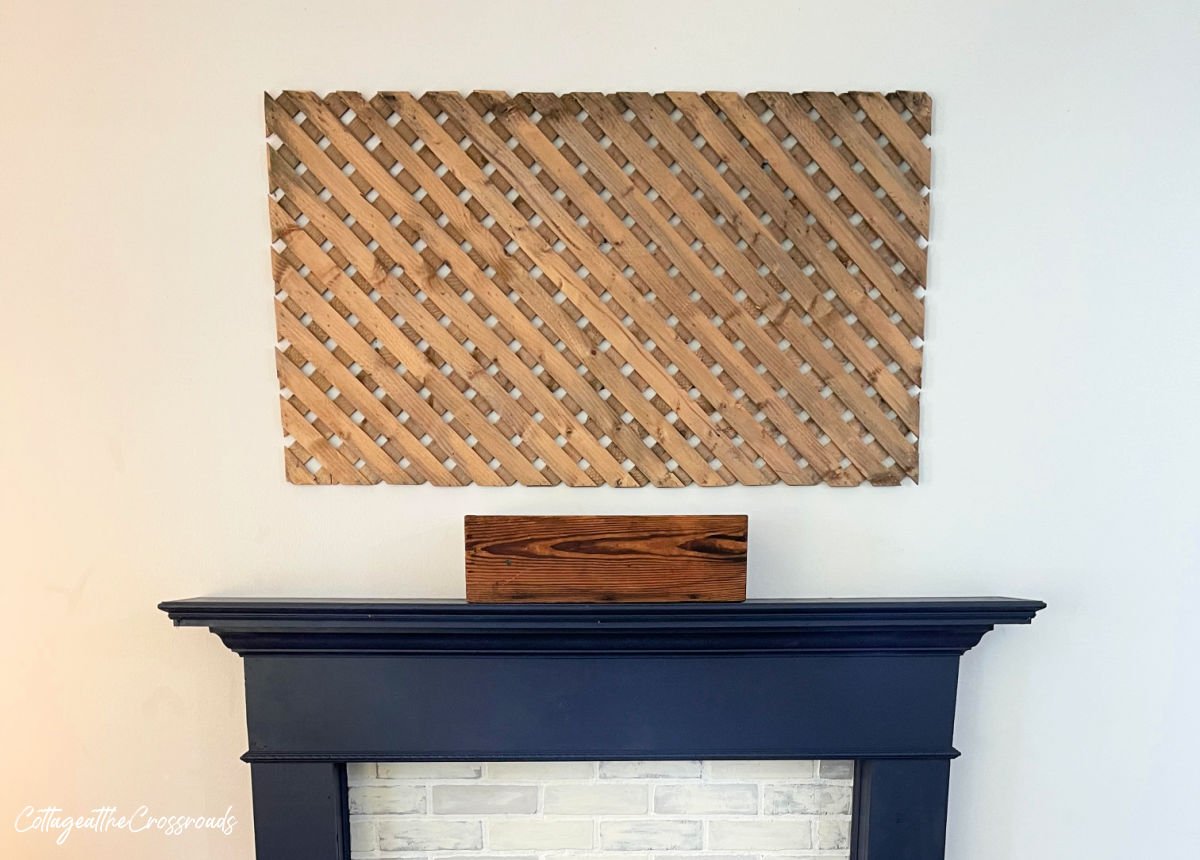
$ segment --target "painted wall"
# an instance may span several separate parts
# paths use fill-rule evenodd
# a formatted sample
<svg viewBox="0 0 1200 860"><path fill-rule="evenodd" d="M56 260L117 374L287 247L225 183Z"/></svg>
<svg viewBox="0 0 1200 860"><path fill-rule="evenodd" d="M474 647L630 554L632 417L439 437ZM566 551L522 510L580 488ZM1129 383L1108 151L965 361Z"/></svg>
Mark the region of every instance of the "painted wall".
<svg viewBox="0 0 1200 860"><path fill-rule="evenodd" d="M0 854L26 858L250 858L252 850L240 663L206 632L173 630L154 606L160 599L212 594L460 597L462 590L460 521L464 512L749 512L753 596L1006 594L1047 599L1052 607L1030 628L995 632L964 659L948 854L952 860L1189 858L1200 835L1194 808L1197 749L1197 487L1197 188L1200 183L1200 6L1192 2L807 2L512 3L78 2L0 2L0 73L6 101L0 141L0 283L5 317L0 345L0 481L4 679L0 713ZM289 86L327 89L927 89L935 98L933 225L920 487L605 491L289 487L281 478L260 93ZM75 833L64 846L13 827L24 805L133 810L144 802L158 814L219 814L231 805L243 821L232 837Z"/></svg>

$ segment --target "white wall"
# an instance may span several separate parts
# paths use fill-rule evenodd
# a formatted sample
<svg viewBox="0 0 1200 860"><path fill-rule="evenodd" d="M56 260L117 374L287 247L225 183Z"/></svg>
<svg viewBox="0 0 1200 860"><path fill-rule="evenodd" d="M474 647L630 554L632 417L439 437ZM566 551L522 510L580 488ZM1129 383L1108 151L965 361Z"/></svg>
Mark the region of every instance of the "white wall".
<svg viewBox="0 0 1200 860"><path fill-rule="evenodd" d="M161 599L214 594L460 597L462 590L460 521L464 512L741 511L751 515L753 596L1004 594L1047 599L1052 607L1029 629L1001 629L964 659L948 850L950 860L1190 858L1200 837L1196 800L1197 525L1196 356L1200 11L1196 2L865 2L346 3L3 0L0 4L0 191L2 580L4 679L0 713L0 854L30 858L250 858L249 787L239 661L206 632L173 630L154 606ZM645 491L295 487L283 483L274 371L261 92L280 89L926 89L935 96L934 181L921 486L895 489L747 488ZM164 813L234 809L246 823L231 837L75 836L62 848L11 827L21 806L55 804L71 811L146 803Z"/></svg>

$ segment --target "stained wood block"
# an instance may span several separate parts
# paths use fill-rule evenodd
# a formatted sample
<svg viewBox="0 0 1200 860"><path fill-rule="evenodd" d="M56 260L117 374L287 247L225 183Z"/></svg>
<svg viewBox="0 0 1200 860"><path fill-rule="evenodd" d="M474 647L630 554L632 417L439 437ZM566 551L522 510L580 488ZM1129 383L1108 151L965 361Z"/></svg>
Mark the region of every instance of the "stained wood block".
<svg viewBox="0 0 1200 860"><path fill-rule="evenodd" d="M467 516L465 520L467 600L475 603L664 602L689 601L733 602L745 600L748 517L741 515L701 515L697 516Z"/></svg>

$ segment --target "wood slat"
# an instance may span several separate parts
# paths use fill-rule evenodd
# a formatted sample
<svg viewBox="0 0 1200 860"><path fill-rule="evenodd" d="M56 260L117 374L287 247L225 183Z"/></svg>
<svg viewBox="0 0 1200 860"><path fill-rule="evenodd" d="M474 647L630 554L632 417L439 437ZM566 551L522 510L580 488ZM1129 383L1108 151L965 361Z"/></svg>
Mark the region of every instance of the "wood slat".
<svg viewBox="0 0 1200 860"><path fill-rule="evenodd" d="M528 320L518 314L500 289L479 271L460 248L427 213L405 194L396 194L388 173L363 148L356 162L371 183L395 208L399 209L427 243L444 258L455 274L487 304L490 311L505 322L506 326L526 347L534 351L539 361L551 369L564 386L574 386L576 379L576 368L555 368L561 361L553 343L540 336ZM628 480L625 472L606 450L588 433L575 433L575 426L563 428L571 432L573 440L589 463L598 469L606 480L618 486ZM336 140L344 151L357 147L334 117L328 115L317 101L308 94L298 94L300 101L312 111L322 129ZM456 313L455 318L461 325L474 319L464 315L444 279L429 277L433 299L441 305L444 299ZM535 375L519 371L526 390L541 390ZM355 202L357 212L370 202L363 199ZM552 452L542 448L538 453L545 455Z"/></svg>
<svg viewBox="0 0 1200 860"><path fill-rule="evenodd" d="M650 93L380 94L287 92L266 101L285 475L293 484L388 483L656 486L763 484L893 485L916 478L930 177L930 101L926 93Z"/></svg>
<svg viewBox="0 0 1200 860"><path fill-rule="evenodd" d="M496 262L537 315L549 324L549 331L576 356L588 355L588 367L608 388L613 390L642 424L656 429L656 435L679 460L701 474L709 468L686 443L641 396L610 358L596 349L599 341L590 341L550 295L525 273L505 264L506 252L496 238L470 215L457 196L415 155L378 111L354 94L346 94L346 98L374 133L391 146L392 152L404 154L401 160L407 172L421 177L430 195L444 211L448 212L475 249L485 251L485 259ZM600 426L613 437L636 466L661 486L677 486L681 482L645 446L631 427L620 420L610 405L584 383L575 391L577 401L593 416L601 418ZM496 302L497 312L524 324L524 317L511 315L506 296ZM561 373L568 383L578 376L576 369L571 367ZM551 357L557 368L561 361L555 352Z"/></svg>
<svg viewBox="0 0 1200 860"><path fill-rule="evenodd" d="M875 403L863 395L859 386L841 384L848 376L833 369L828 353L813 342L813 334L790 313L785 314L785 324L778 328L769 320L761 325L753 318L753 309L771 302L771 298L762 288L765 281L735 244L716 226L692 196L684 192L665 164L651 159L641 159L641 172L668 201L669 205L705 244L741 287L758 302L735 303L715 284L710 293L715 305L762 363L813 417L818 428L834 438L839 449L876 482L883 480L877 461L819 393L828 380L857 413L878 437L887 436L893 456L915 465L915 453ZM618 143L622 142L631 149L641 142L602 97L577 96L579 106L587 110ZM785 334L809 346L804 355L813 357L825 373L800 374L796 365L776 345ZM639 104L647 113L656 113L653 104ZM676 151L686 153L689 148L681 141ZM769 393L762 393L763 399L779 404ZM781 429L792 430L791 423L780 422ZM756 389L748 388L751 398L757 395ZM760 380L751 375L752 383Z"/></svg>
<svg viewBox="0 0 1200 860"><path fill-rule="evenodd" d="M434 94L439 106L475 133L474 142L527 198L539 218L544 218L617 300L617 305L654 338L655 342L686 370L692 370L689 379L711 400L721 392L710 377L696 365L696 359L682 347L653 306L634 290L615 263L611 264L558 202L509 151L508 144L495 135L460 95ZM526 246L538 262L561 279L559 286L629 363L638 359L637 370L662 397L670 398L672 409L692 420L687 423L744 483L755 483L759 475L746 455L717 430L678 391L667 373L626 329L618 314L601 299L585 280L556 254L546 252L540 239ZM725 418L750 426L743 405L733 404ZM625 231L614 214L609 213L608 232L620 234ZM582 190L572 179L574 168L565 170L555 164L561 178ZM514 229L516 240L531 239L528 230ZM443 156L450 157L456 144L442 149ZM640 246L631 243L630 251Z"/></svg>

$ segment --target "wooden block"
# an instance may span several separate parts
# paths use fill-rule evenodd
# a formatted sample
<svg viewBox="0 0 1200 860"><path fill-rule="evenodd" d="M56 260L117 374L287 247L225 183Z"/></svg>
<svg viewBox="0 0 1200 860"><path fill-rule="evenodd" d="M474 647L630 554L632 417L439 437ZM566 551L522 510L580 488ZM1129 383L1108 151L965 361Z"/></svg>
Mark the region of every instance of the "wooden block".
<svg viewBox="0 0 1200 860"><path fill-rule="evenodd" d="M734 602L745 600L748 517L741 515L700 515L696 516L469 516L465 517L467 601L476 603L667 602L703 601Z"/></svg>

